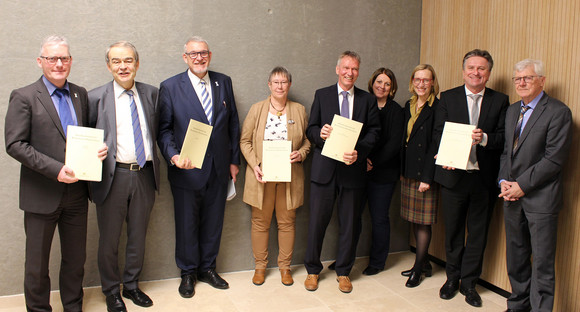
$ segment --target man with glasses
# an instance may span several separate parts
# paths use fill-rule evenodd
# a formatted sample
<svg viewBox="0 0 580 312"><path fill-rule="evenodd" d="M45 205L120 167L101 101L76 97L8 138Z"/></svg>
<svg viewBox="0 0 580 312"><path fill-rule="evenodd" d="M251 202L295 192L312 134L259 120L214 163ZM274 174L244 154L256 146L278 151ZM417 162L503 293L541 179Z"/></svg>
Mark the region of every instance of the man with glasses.
<svg viewBox="0 0 580 312"><path fill-rule="evenodd" d="M161 83L159 94L159 127L158 144L163 155L169 164L168 175L173 195L176 227L176 262L181 272L182 280L178 291L183 298L193 297L196 278L218 289L227 289L230 285L216 273L216 260L219 249L224 218L227 186L230 178L235 182L239 169L240 160L239 137L239 123L232 85L231 78L223 74L208 70L212 55L207 42L200 37L195 36L188 39L184 47L183 60L189 67L187 71L167 79ZM194 167L189 159L178 161L190 118L213 127L201 169Z"/></svg>
<svg viewBox="0 0 580 312"><path fill-rule="evenodd" d="M506 250L508 274L513 291L507 301L508 311L552 311L554 301L555 279L555 258L557 238L558 213L562 207L563 200L562 169L567 159L572 137L572 118L570 109L563 103L549 96L543 91L545 80L543 63L538 60L524 59L514 66L514 81L517 94L521 97L521 101L517 101L508 108L505 121L506 137L498 179L501 189L499 197L504 199L504 214L506 230Z"/></svg>
<svg viewBox="0 0 580 312"><path fill-rule="evenodd" d="M486 87L493 65L493 59L487 51L476 49L465 54L463 61L463 77L464 85L442 92L439 104L435 114L434 139L438 145L445 122L451 122L475 125L472 135L473 141L466 170L437 166L434 179L441 185L441 201L443 210L445 227L446 270L447 280L440 290L440 298L448 300L454 297L459 289L464 296L467 303L476 307L482 306L482 300L475 288L482 270L483 257L487 239L488 226L499 191L496 181L499 165L499 160L504 142L504 127L505 113L509 103L508 96ZM467 240L465 236L466 223L468 231Z"/></svg>
<svg viewBox="0 0 580 312"><path fill-rule="evenodd" d="M7 153L21 163L19 207L24 211L24 222L26 237L24 291L27 311L51 311L49 267L50 251L55 229L58 225L61 248L61 261L59 281L61 302L65 311L82 311L83 294L82 285L84 270L87 228L88 190L86 182L79 181L72 169L65 165L65 155L67 126L87 126L87 93L85 89L66 81L71 69L72 61L67 40L59 36L51 36L44 39L37 62L44 75L33 84L12 91L5 121L5 141ZM106 157L107 149L104 145L97 154L102 161Z"/></svg>
<svg viewBox="0 0 580 312"><path fill-rule="evenodd" d="M92 199L95 203L100 236L98 254L98 265L101 278L102 291L106 297L108 311L127 311L121 296L119 284L123 283L122 297L130 299L138 306L147 307L153 305L152 300L138 288L139 276L142 270L145 250L145 241L150 214L155 200L155 191L159 186L159 162L155 145L157 130L156 108L158 92L156 87L134 81L139 65L139 55L134 45L126 41L121 41L113 44L107 49L105 57L106 64L113 77L112 81L89 92L89 124L104 130L105 142L109 148L109 155L104 161L103 166L102 181L89 183L92 191ZM125 220L127 236L124 272L120 275L118 260L118 245Z"/></svg>

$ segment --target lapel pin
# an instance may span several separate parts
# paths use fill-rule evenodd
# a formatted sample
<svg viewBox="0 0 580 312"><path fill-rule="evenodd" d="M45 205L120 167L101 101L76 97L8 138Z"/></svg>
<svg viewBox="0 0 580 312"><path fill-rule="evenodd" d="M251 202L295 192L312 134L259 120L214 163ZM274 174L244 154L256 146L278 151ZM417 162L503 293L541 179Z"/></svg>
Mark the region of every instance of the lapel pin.
<svg viewBox="0 0 580 312"><path fill-rule="evenodd" d="M288 119L288 124L295 124L295 121L291 119L289 121Z"/></svg>
<svg viewBox="0 0 580 312"><path fill-rule="evenodd" d="M74 96L76 98L78 98L78 95L75 91Z"/></svg>
<svg viewBox="0 0 580 312"><path fill-rule="evenodd" d="M224 107L226 107L226 102L224 100L223 103Z"/></svg>
<svg viewBox="0 0 580 312"><path fill-rule="evenodd" d="M215 85L219 87L219 85L217 81L215 81Z"/></svg>

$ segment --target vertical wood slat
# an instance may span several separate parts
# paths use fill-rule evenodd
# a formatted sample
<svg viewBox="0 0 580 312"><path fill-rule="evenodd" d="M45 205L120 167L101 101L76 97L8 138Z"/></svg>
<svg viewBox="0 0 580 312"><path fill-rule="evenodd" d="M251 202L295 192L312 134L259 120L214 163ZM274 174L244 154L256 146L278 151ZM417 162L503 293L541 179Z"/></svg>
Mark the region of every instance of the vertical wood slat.
<svg viewBox="0 0 580 312"><path fill-rule="evenodd" d="M546 66L546 92L567 104L573 112L574 124L573 143L564 175L564 206L560 214L556 266L556 297L554 311L580 311L580 226L580 171L577 165L580 161L578 133L580 128L580 90L577 86L580 78L580 19L580 5L577 0L537 0L525 1L483 0L478 2L459 0L424 0L422 13L421 54L420 62L434 65L442 91L462 84L461 61L464 54L474 48L486 49L492 54L495 63L488 86L509 95L512 103L519 99L511 82L512 68L517 61L529 57L543 60ZM505 262L505 234L501 204L498 200L490 228L482 278L503 289L510 291ZM440 210L437 223L434 227L430 253L438 258L445 259L443 218Z"/></svg>

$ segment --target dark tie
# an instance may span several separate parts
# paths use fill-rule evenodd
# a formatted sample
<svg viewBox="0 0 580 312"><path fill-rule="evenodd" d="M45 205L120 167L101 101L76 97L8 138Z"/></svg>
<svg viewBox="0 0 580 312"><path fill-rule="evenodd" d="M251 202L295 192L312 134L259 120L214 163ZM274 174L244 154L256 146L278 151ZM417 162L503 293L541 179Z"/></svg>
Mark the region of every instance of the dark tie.
<svg viewBox="0 0 580 312"><path fill-rule="evenodd" d="M144 143L142 135L138 111L134 99L133 90L125 90L126 94L130 97L130 106L132 121L134 140L136 160L140 167L143 168L146 162L144 147Z"/></svg>
<svg viewBox="0 0 580 312"><path fill-rule="evenodd" d="M527 106L522 106L520 112L518 120L515 129L512 152L513 150L514 152L518 145L519 138L521 133L523 121L524 116L528 109L530 109L530 106L526 105Z"/></svg>
<svg viewBox="0 0 580 312"><path fill-rule="evenodd" d="M343 99L341 107L341 114L340 114L342 117L349 118L349 107L348 96L348 92L346 91L342 91L341 94L343 95Z"/></svg>
<svg viewBox="0 0 580 312"><path fill-rule="evenodd" d="M200 80L202 91L202 104L209 123L211 126L212 116L212 103L211 98L208 93L206 87L206 83L204 80Z"/></svg>
<svg viewBox="0 0 580 312"><path fill-rule="evenodd" d="M479 100L482 96L479 94L472 94L468 95L472 100L470 116L470 124L472 125L476 125L477 128L477 126L479 115ZM469 157L469 161L470 163L475 164L477 161L476 149L476 145L472 145L471 147L471 151Z"/></svg>
<svg viewBox="0 0 580 312"><path fill-rule="evenodd" d="M59 116L66 138L67 130L67 125L75 125L67 99L66 95L68 95L68 89L57 89L53 92L57 95L58 99Z"/></svg>

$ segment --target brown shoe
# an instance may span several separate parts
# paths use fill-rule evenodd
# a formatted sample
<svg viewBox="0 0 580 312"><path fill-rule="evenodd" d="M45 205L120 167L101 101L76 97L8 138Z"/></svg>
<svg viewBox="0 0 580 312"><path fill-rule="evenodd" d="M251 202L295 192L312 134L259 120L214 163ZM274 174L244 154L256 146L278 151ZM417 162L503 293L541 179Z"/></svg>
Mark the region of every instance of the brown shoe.
<svg viewBox="0 0 580 312"><path fill-rule="evenodd" d="M258 286L263 284L265 281L265 269L256 269L254 275L252 279L253 284Z"/></svg>
<svg viewBox="0 0 580 312"><path fill-rule="evenodd" d="M353 288L349 278L348 276L339 276L338 275L337 280L339 284L339 290L344 293L349 293L351 292Z"/></svg>
<svg viewBox="0 0 580 312"><path fill-rule="evenodd" d="M306 290L313 291L317 290L318 288L318 282L319 278L318 274L308 274L307 278L304 283Z"/></svg>
<svg viewBox="0 0 580 312"><path fill-rule="evenodd" d="M291 270L289 269L280 269L281 277L281 281L283 285L289 286L293 285L294 282L291 274Z"/></svg>

